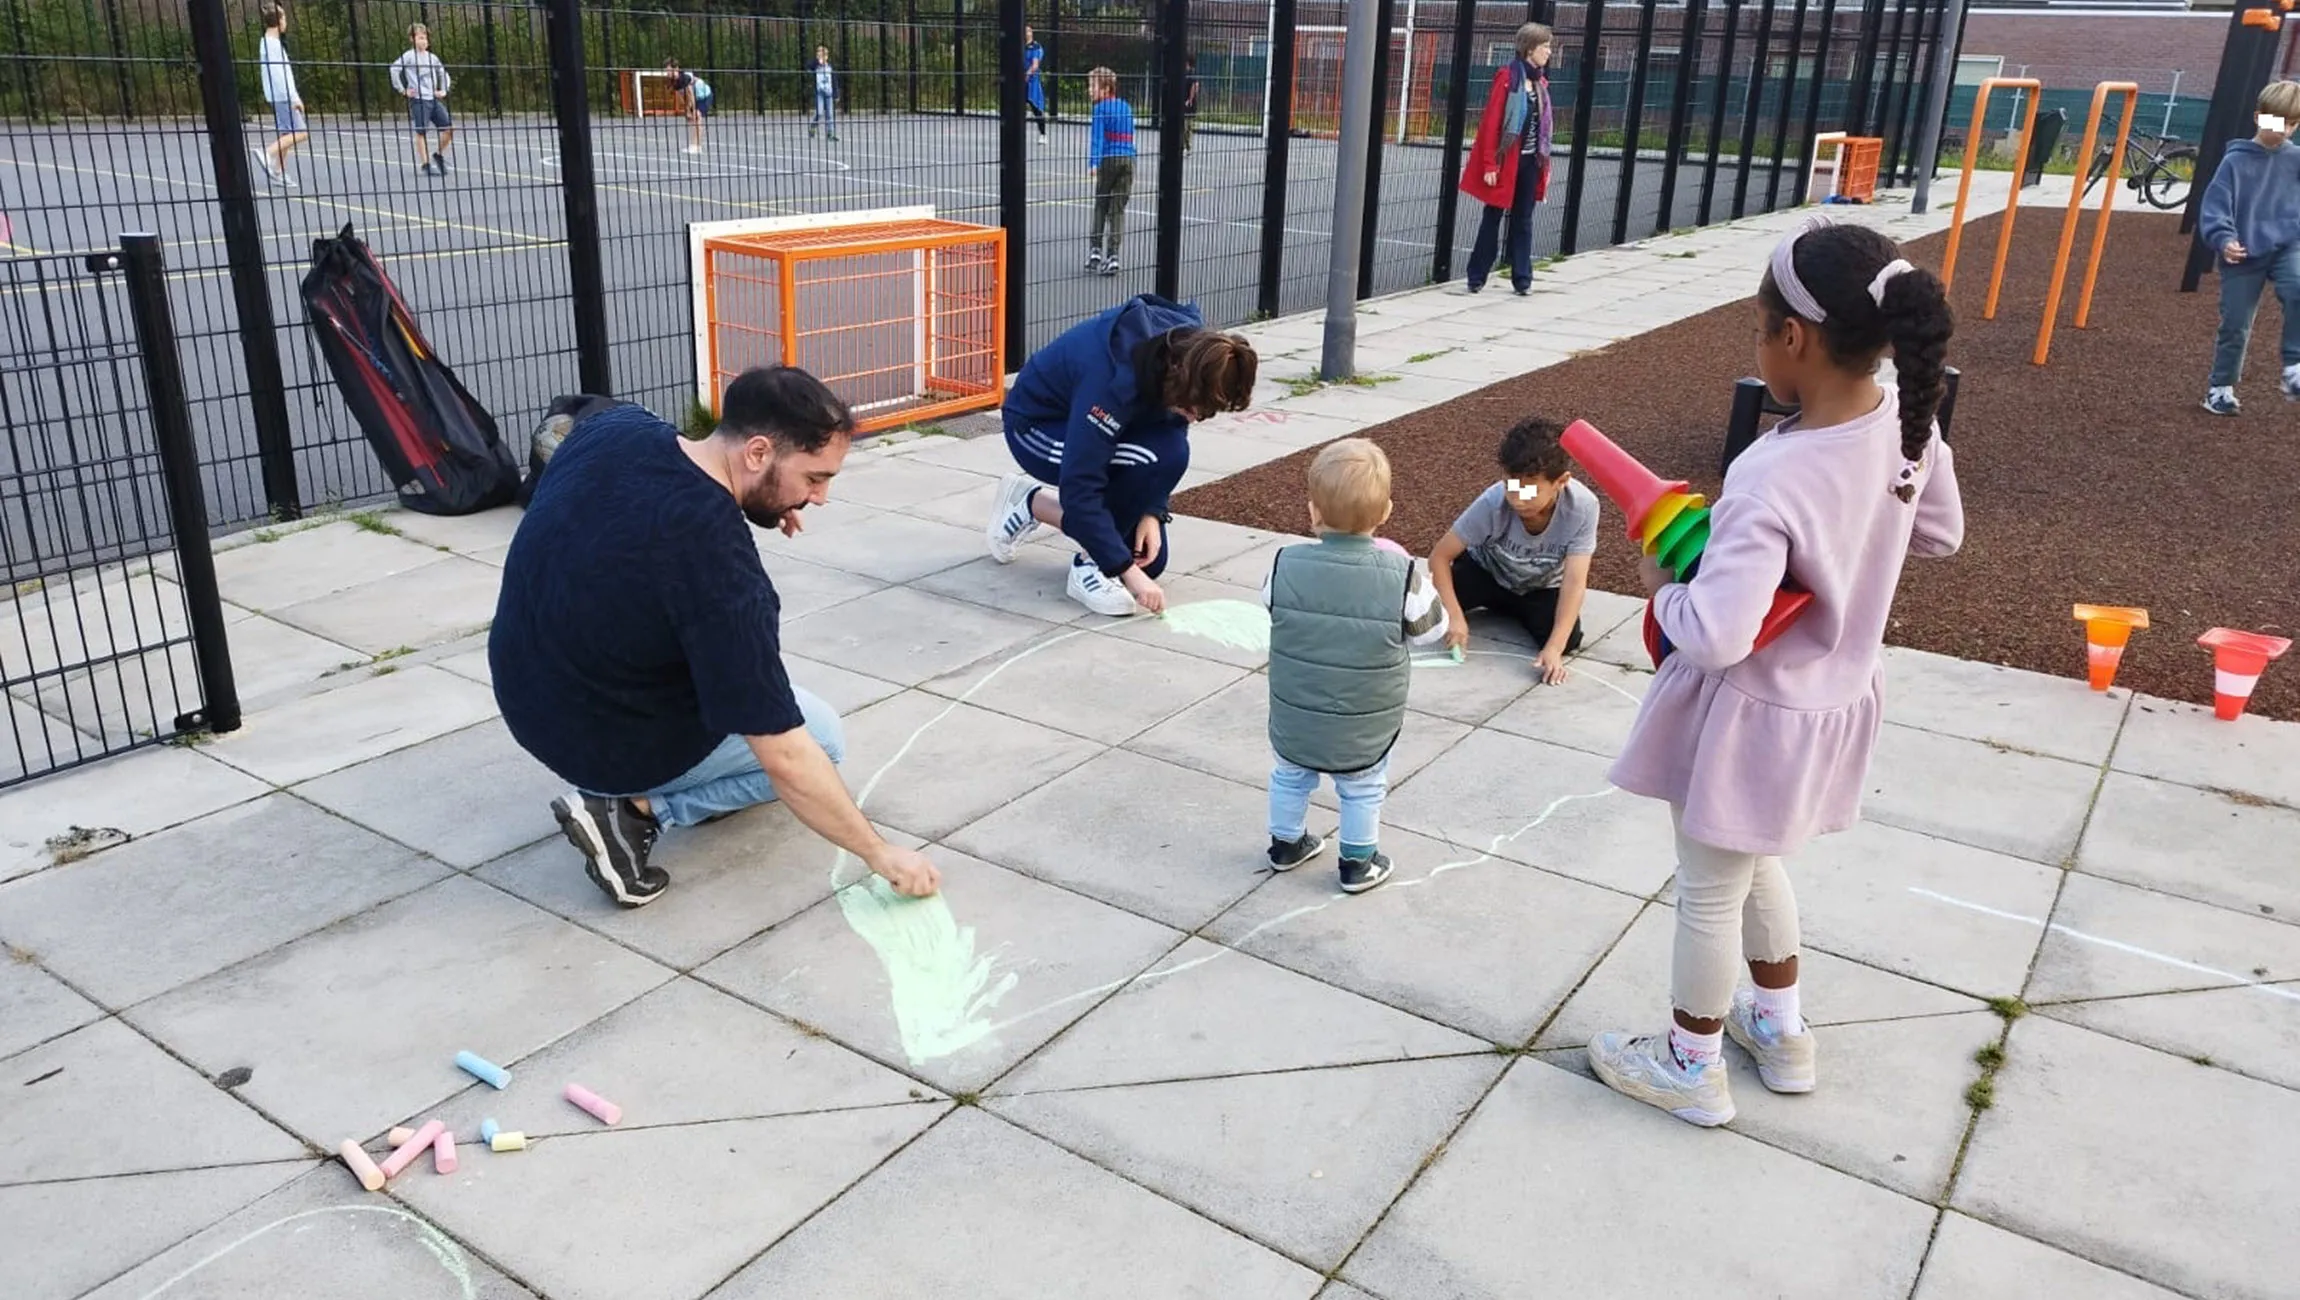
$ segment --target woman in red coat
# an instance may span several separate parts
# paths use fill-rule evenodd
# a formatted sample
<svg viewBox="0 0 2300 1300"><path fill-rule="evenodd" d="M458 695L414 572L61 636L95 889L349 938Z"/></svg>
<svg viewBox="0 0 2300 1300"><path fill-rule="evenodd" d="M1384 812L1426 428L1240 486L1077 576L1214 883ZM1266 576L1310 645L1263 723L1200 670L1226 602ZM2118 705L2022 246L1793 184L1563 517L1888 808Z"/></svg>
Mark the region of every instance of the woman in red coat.
<svg viewBox="0 0 2300 1300"><path fill-rule="evenodd" d="M1535 206L1547 194L1553 121L1546 69L1552 53L1553 35L1549 26L1527 22L1515 37L1516 58L1496 73L1479 128L1458 189L1486 205L1466 271L1467 287L1473 294L1481 290L1494 265L1504 213L1508 220L1507 245L1513 286L1519 295L1528 294L1531 285L1532 219Z"/></svg>

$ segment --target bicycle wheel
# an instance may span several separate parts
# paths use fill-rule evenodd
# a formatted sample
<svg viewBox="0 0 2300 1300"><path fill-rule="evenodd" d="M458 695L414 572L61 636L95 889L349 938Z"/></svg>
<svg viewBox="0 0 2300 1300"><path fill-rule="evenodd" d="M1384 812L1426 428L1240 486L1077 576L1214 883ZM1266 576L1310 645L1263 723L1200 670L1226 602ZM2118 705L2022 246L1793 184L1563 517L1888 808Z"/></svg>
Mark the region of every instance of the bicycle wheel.
<svg viewBox="0 0 2300 1300"><path fill-rule="evenodd" d="M2142 194L2146 202L2161 210L2175 210L2185 205L2194 179L2197 151L2188 146L2168 150L2157 158L2143 179Z"/></svg>

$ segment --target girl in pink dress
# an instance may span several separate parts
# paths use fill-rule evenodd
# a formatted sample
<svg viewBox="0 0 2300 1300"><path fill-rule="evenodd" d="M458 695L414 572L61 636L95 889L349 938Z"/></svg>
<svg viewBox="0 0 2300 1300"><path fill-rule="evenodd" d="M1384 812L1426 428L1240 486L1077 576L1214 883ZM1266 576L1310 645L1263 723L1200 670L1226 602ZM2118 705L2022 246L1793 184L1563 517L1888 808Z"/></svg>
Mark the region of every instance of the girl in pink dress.
<svg viewBox="0 0 2300 1300"><path fill-rule="evenodd" d="M1953 321L1941 281L1901 259L1891 239L1868 228L1813 220L1778 244L1757 295L1757 370L1774 398L1801 410L1755 442L1731 465L1712 513L1710 537L1693 581L1679 584L1649 558L1642 571L1659 627L1676 649L1659 667L1611 780L1624 790L1667 801L1676 825L1678 860L1672 1023L1666 1035L1599 1034L1587 1047L1596 1075L1615 1089L1701 1126L1721 1125L1735 1116L1720 1047L1725 1032L1749 1052L1769 1090L1801 1094L1816 1086L1815 1046L1798 1007L1798 912L1780 859L1813 836L1853 825L1882 712L1881 642L1906 556L1949 556L1962 544L1963 516L1950 451L1934 424ZM1787 579L1814 596L1799 619L1761 651L1751 649L1773 597ZM1874 372L1888 348L1895 360L1898 393L1880 388ZM1745 959L1756 987L1736 992L1737 964Z"/></svg>

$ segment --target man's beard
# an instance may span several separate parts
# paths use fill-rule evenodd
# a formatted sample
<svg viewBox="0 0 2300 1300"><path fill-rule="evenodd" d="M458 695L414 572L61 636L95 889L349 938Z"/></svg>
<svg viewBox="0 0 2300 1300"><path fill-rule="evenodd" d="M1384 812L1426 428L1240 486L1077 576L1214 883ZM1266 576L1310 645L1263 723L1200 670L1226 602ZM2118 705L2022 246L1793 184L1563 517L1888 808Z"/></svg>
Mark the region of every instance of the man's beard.
<svg viewBox="0 0 2300 1300"><path fill-rule="evenodd" d="M776 500L777 463L771 462L764 476L749 489L737 502L747 520L756 527L769 530L781 527L786 515L804 505L803 501L785 504Z"/></svg>

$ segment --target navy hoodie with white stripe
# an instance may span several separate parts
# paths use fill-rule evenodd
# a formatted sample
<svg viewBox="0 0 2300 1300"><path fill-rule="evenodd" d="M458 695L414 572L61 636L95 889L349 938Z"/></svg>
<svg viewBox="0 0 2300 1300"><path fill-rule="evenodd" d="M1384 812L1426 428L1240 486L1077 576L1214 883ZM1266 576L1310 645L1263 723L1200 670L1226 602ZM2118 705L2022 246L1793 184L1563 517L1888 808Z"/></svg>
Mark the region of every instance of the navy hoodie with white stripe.
<svg viewBox="0 0 2300 1300"><path fill-rule="evenodd" d="M1198 308L1143 293L1068 330L1028 359L1003 403L1016 437L1038 455L1061 466L1059 495L1064 517L1063 529L1106 575L1117 576L1135 563L1131 538L1120 530L1106 502L1112 466L1143 469L1164 480L1153 509L1160 514L1188 464L1187 420L1161 403L1154 350L1143 346L1178 328L1204 328Z"/></svg>

